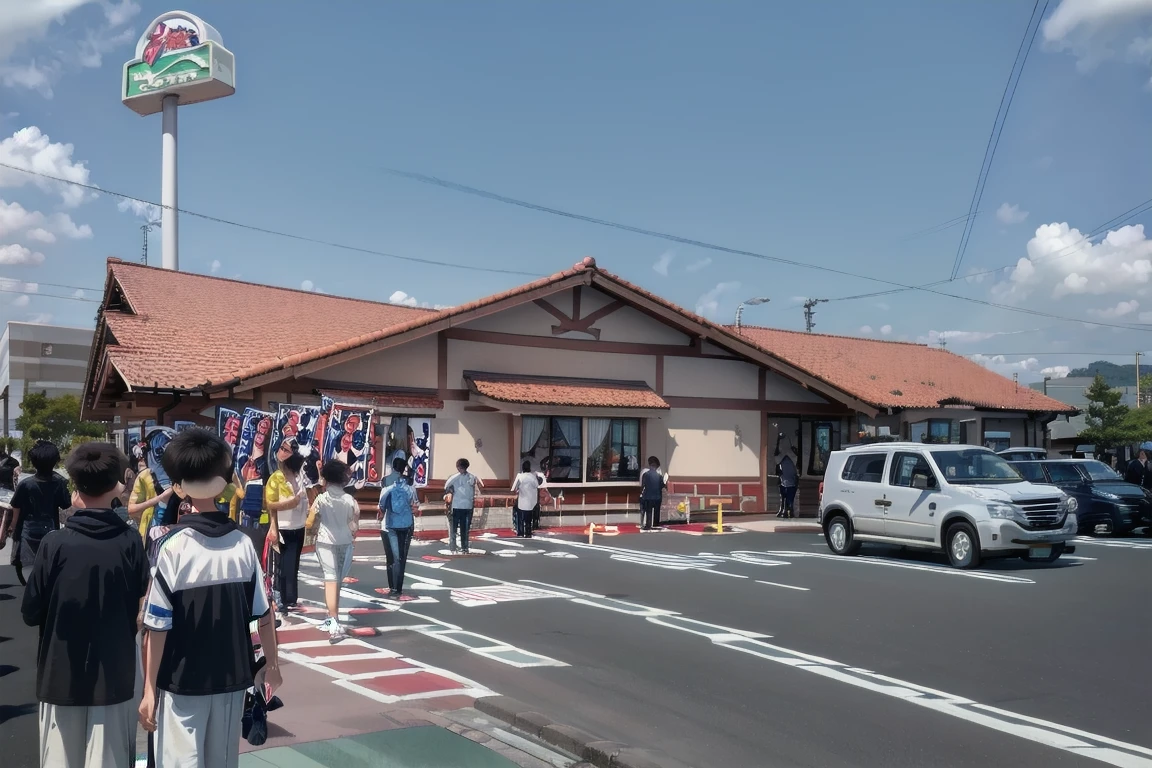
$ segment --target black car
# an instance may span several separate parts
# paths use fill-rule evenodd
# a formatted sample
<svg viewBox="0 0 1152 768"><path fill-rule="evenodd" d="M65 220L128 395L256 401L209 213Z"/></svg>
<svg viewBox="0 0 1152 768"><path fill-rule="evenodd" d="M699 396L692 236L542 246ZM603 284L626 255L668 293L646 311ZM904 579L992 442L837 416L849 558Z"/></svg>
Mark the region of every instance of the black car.
<svg viewBox="0 0 1152 768"><path fill-rule="evenodd" d="M1086 459L1053 460L1012 462L1027 481L1054 485L1077 500L1077 516L1080 533L1126 534L1139 527L1152 524L1152 495L1139 486L1125 482L1121 476L1101 461Z"/></svg>

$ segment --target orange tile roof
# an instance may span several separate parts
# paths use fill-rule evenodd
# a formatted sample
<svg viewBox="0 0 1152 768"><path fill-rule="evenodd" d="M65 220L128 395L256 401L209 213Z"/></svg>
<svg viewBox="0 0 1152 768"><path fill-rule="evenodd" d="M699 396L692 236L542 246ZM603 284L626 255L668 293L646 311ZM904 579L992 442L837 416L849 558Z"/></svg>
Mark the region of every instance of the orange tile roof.
<svg viewBox="0 0 1152 768"><path fill-rule="evenodd" d="M936 408L943 402L956 402L987 409L1038 412L1073 413L1074 408L991 371L968 359L944 350L916 344L743 326L738 333L750 342L835 387L879 408Z"/></svg>
<svg viewBox="0 0 1152 768"><path fill-rule="evenodd" d="M104 309L103 317L115 340L107 345L107 355L129 385L137 388L196 389L210 383L229 381L241 369L288 358L415 319L438 316L435 311L281 288L109 260L109 276L135 314Z"/></svg>
<svg viewBox="0 0 1152 768"><path fill-rule="evenodd" d="M669 409L670 405L644 382L543 377L515 376L476 372L465 372L464 376L471 389L478 394L499 402L534 405L555 406L644 409Z"/></svg>

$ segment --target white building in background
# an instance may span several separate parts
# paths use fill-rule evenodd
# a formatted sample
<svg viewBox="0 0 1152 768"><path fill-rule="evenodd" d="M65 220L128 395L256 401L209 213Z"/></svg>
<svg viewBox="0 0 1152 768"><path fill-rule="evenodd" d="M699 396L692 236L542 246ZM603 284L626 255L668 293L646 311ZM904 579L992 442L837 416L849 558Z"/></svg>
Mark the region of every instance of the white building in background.
<svg viewBox="0 0 1152 768"><path fill-rule="evenodd" d="M94 330L88 329L17 322L8 322L0 339L0 407L3 421L0 435L16 435L16 420L22 413L21 406L26 392L45 392L52 397L68 394L82 396Z"/></svg>

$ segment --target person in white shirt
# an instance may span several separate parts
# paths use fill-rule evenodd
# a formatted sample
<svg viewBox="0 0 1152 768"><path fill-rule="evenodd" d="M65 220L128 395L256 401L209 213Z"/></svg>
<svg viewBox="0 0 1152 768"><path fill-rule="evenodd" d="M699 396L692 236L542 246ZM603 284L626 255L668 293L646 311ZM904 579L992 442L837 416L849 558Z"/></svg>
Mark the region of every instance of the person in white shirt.
<svg viewBox="0 0 1152 768"><path fill-rule="evenodd" d="M449 548L454 555L457 551L457 532L460 536L460 547L465 555L470 554L470 532L476 499L483 486L482 479L469 472L470 462L465 458L460 458L456 465L457 472L446 481L444 486L445 498L450 515Z"/></svg>
<svg viewBox="0 0 1152 768"><path fill-rule="evenodd" d="M325 590L325 600L329 615L320 628L328 631L333 642L347 636L339 622L339 594L344 579L349 575L353 559L353 543L359 527L360 508L354 497L343 489L349 478L349 466L340 460L328 460L320 471L325 490L317 496L311 507L307 527L317 526L315 552L322 570Z"/></svg>
<svg viewBox="0 0 1152 768"><path fill-rule="evenodd" d="M522 465L522 472L515 478L511 491L518 494L514 515L514 520L517 537L526 538L531 538L531 529L532 513L539 501L539 489L540 485L538 476L531 471L531 461L525 460Z"/></svg>

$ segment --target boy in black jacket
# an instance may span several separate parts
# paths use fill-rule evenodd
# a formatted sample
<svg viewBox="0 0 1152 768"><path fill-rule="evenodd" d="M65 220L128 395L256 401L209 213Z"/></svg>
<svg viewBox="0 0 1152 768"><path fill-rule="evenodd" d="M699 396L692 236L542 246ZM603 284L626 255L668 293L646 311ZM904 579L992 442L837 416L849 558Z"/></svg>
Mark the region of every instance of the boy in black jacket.
<svg viewBox="0 0 1152 768"><path fill-rule="evenodd" d="M136 707L135 697L137 620L148 582L148 567L140 537L111 507L121 491L126 459L116 446L106 443L85 443L75 449L65 464L76 489L78 510L60 530L45 534L35 559L22 602L23 621L40 629L37 675L40 731L41 766L85 766L89 768L121 768L135 763Z"/></svg>

